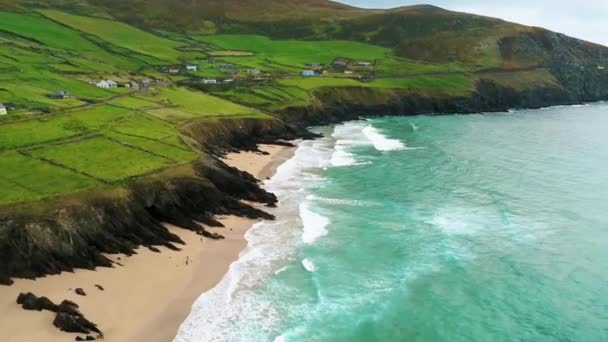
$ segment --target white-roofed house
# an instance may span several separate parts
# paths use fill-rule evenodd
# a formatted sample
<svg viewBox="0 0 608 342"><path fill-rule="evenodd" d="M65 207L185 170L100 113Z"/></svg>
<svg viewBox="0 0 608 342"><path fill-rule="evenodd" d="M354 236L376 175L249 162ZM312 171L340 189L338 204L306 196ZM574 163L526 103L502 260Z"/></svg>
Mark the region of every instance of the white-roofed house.
<svg viewBox="0 0 608 342"><path fill-rule="evenodd" d="M6 106L4 104L0 103L0 115L4 115L8 114L8 112Z"/></svg>
<svg viewBox="0 0 608 342"><path fill-rule="evenodd" d="M110 86L108 82L109 81L103 80L95 84L97 88L108 89L110 88Z"/></svg>

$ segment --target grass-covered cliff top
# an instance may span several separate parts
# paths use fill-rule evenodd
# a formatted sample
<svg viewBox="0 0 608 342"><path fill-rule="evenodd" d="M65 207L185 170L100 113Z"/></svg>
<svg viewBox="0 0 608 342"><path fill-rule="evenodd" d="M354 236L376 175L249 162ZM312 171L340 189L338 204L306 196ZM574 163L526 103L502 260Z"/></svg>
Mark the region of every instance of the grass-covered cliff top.
<svg viewBox="0 0 608 342"><path fill-rule="evenodd" d="M547 68L547 61L563 49L547 32L491 19L449 12L430 7L416 7L387 11L366 11L319 0L300 4L282 1L254 2L225 1L216 9L211 1L195 1L195 8L166 1L104 1L101 5L86 1L23 1L1 0L0 15L0 100L8 109L8 114L0 117L0 207L92 189L111 189L143 176L158 174L196 160L203 152L183 128L194 122L213 122L218 118L244 118L269 119L288 108L317 105L317 95L327 89L371 89L377 97L388 98L404 93L457 98L474 94L478 80L486 79L505 87L523 89L539 85L560 87L559 83ZM591 69L603 64L602 47L577 41L562 57ZM122 85L135 81L139 87L98 88L95 83L109 79ZM58 99L48 96L57 91L66 91L70 97ZM262 15L263 8L276 10L277 17ZM210 10L196 21L191 16L203 10ZM176 22L172 25L167 17L170 12ZM173 3L177 11L165 11ZM300 15L284 15L289 10Z"/></svg>

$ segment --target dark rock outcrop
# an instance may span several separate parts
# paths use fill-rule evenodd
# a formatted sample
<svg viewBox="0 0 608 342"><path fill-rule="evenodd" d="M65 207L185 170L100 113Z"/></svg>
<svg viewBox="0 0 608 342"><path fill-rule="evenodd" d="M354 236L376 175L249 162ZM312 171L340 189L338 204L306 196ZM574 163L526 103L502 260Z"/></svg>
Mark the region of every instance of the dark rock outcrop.
<svg viewBox="0 0 608 342"><path fill-rule="evenodd" d="M79 309L79 306L75 303L68 300L65 300L59 305L54 304L51 300L45 297L38 297L31 293L21 293L17 299L17 303L21 305L26 310L33 310L40 311L45 310L57 313L52 324L59 329L66 332L88 334L95 333L99 337L103 337L103 333L98 329L97 325L86 319Z"/></svg>
<svg viewBox="0 0 608 342"><path fill-rule="evenodd" d="M86 296L86 292L81 288L77 288L76 290L75 288L75 293L81 296Z"/></svg>
<svg viewBox="0 0 608 342"><path fill-rule="evenodd" d="M20 293L17 299L17 304L22 305L23 309L28 310L32 310L39 311L46 310L54 312L58 312L58 307L49 299L46 297L38 297L30 292L26 293Z"/></svg>
<svg viewBox="0 0 608 342"><path fill-rule="evenodd" d="M91 322L82 316L74 315L62 312L58 312L53 322L53 325L62 331L70 333L81 333L83 334L96 333L100 335L102 334L95 324Z"/></svg>

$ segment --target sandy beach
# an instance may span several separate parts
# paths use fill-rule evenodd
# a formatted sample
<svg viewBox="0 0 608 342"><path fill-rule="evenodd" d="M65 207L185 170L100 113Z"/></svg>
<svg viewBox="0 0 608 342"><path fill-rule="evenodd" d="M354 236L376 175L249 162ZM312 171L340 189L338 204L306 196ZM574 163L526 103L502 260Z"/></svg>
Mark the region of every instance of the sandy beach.
<svg viewBox="0 0 608 342"><path fill-rule="evenodd" d="M16 279L11 287L0 286L0 329L3 342L46 341L73 341L77 335L64 333L52 326L53 314L47 311L40 312L23 310L15 301L20 292L31 292L39 296L45 296L58 303L65 299L75 301L88 319L96 323L105 335L105 341L117 342L130 341L165 342L172 340L180 324L187 316L194 301L204 292L212 288L220 281L232 262L236 260L247 243L243 235L256 221L231 216L218 218L227 227L209 230L224 235L227 239L216 241L203 238L189 231L170 226L170 230L180 236L186 243L179 252L160 247L160 254L141 247L134 256L114 255L108 257L122 265L114 268L99 268L95 271L77 270L73 273L64 273L35 280ZM228 154L224 160L228 164L248 172L262 180L273 175L277 167L293 155L295 148L263 144L260 149L268 154L249 152ZM86 296L80 296L73 291L80 287L86 292Z"/></svg>

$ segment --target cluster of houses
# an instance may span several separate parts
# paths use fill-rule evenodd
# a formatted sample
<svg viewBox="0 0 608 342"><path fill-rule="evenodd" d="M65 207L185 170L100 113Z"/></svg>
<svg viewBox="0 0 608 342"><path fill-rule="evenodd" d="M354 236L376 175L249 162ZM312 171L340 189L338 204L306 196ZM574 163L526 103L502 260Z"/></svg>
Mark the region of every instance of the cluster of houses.
<svg viewBox="0 0 608 342"><path fill-rule="evenodd" d="M194 72L198 71L198 66L193 64L188 64L184 65L169 65L160 67L159 71L171 74L178 74L186 72Z"/></svg>
<svg viewBox="0 0 608 342"><path fill-rule="evenodd" d="M206 78L200 79L200 83L207 85L231 84L236 82L235 75L240 74L240 72L234 64L230 63L222 63L218 65L218 69L224 72L225 78ZM262 82L268 80L269 78L263 74L262 70L255 68L249 68L244 71L248 76L247 80L257 82Z"/></svg>
<svg viewBox="0 0 608 342"><path fill-rule="evenodd" d="M355 73L355 70L349 68L349 67L366 68L373 67L375 64L371 62L361 61L350 63L346 60L339 59L331 62L331 68L335 71L339 71L350 75ZM306 77L318 77L327 74L327 70L325 70L324 65L320 63L309 63L305 65L311 69L304 70L300 72L301 76Z"/></svg>
<svg viewBox="0 0 608 342"><path fill-rule="evenodd" d="M226 84L232 83L236 80L232 78L231 78L220 80L219 80L215 78L204 78L200 80L201 83L207 85Z"/></svg>
<svg viewBox="0 0 608 342"><path fill-rule="evenodd" d="M106 89L117 88L118 86L117 82L116 82L112 80L102 80L94 84L98 88Z"/></svg>

